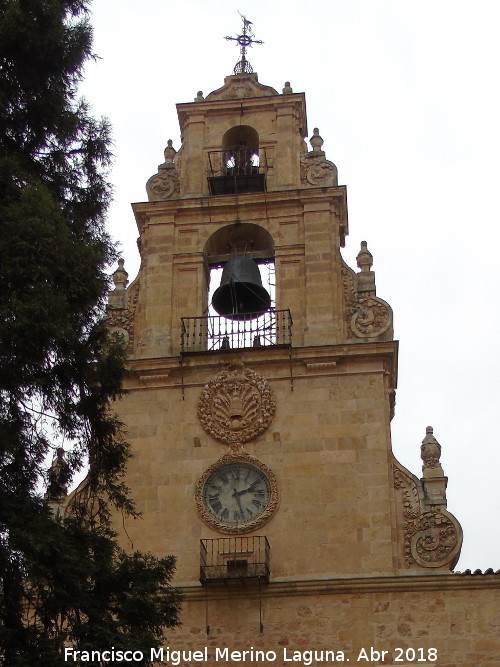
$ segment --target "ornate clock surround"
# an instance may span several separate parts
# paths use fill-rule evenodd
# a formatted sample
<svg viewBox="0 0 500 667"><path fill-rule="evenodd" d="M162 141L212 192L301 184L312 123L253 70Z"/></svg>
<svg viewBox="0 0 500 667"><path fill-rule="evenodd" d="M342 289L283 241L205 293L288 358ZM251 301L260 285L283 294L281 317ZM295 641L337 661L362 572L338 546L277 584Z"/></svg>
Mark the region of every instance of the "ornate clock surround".
<svg viewBox="0 0 500 667"><path fill-rule="evenodd" d="M279 502L278 485L276 477L270 468L262 462L243 451L229 451L216 462L207 468L198 482L195 491L195 498L197 510L200 517L205 524L217 531L228 534L241 534L253 531L259 528L265 523L272 518L278 508ZM207 507L205 500L205 486L213 474L218 472L221 468L230 464L241 464L254 467L264 475L269 486L269 494L267 502L259 515L239 523L234 523L215 516Z"/></svg>
<svg viewBox="0 0 500 667"><path fill-rule="evenodd" d="M229 446L230 450L217 461L206 469L196 485L195 494L196 507L201 520L213 529L226 534L241 534L256 530L274 516L279 504L278 482L272 470L262 462L244 451L243 444L262 434L269 426L275 414L276 405L273 393L267 380L257 373L245 367L242 362L231 365L206 384L198 402L198 418L207 434ZM247 472L250 486L253 486L252 479L256 482L256 475L252 475L251 466L262 476L255 493L250 487L245 489L238 477L242 470ZM236 474L233 492L225 486L223 466L235 465L232 474ZM219 491L215 490L210 497L206 487L207 483L217 488L213 481L218 472L222 473L219 483Z"/></svg>

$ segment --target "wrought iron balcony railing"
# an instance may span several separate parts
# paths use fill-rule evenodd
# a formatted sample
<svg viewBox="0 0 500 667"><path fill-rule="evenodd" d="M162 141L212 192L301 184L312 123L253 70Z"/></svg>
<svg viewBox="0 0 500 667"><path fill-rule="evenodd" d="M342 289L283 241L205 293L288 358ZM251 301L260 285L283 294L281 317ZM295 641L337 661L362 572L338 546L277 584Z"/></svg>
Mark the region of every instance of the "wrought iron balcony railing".
<svg viewBox="0 0 500 667"><path fill-rule="evenodd" d="M233 580L260 580L268 582L270 573L270 547L266 536L252 536L250 537L233 537L209 539L201 539L200 544L200 582L204 585L208 583L227 582Z"/></svg>
<svg viewBox="0 0 500 667"><path fill-rule="evenodd" d="M208 156L208 165L207 174L211 195L257 192L263 192L266 187L266 158L264 150L257 151L247 148L218 151L209 151Z"/></svg>
<svg viewBox="0 0 500 667"><path fill-rule="evenodd" d="M292 346L292 320L290 312L287 308L286 310L270 310L261 315L253 314L248 314L245 319L233 320L220 316L190 317L181 319L181 353L195 352L216 351L277 346Z"/></svg>

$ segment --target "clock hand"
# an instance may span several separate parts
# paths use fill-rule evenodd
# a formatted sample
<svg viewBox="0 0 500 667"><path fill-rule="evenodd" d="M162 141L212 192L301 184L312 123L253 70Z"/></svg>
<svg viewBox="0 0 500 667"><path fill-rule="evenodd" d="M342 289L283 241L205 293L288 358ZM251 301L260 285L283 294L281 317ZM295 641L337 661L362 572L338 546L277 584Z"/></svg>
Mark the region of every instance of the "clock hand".
<svg viewBox="0 0 500 667"><path fill-rule="evenodd" d="M235 488L234 491L233 495L236 499L240 510L243 518L243 509L241 503L240 496L241 492L238 492Z"/></svg>
<svg viewBox="0 0 500 667"><path fill-rule="evenodd" d="M255 480L247 489L242 490L238 492L238 495L242 495L245 493L253 491L255 486L257 486L260 482L261 480L257 479L259 480Z"/></svg>

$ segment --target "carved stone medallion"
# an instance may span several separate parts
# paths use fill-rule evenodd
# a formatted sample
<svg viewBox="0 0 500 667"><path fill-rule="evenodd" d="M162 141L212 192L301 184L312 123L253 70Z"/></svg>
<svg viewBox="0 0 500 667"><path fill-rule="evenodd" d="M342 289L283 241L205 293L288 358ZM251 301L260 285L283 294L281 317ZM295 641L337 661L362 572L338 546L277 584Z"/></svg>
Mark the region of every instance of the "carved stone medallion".
<svg viewBox="0 0 500 667"><path fill-rule="evenodd" d="M198 416L205 431L214 438L228 445L233 446L252 440L265 431L270 424L274 416L276 407L274 397L266 379L241 364L234 364L218 375L206 385L200 397L198 408Z"/></svg>
<svg viewBox="0 0 500 667"><path fill-rule="evenodd" d="M331 161L327 160L322 152L318 154L312 152L301 156L301 184L305 186L332 186L337 185L338 178L337 173L337 168Z"/></svg>
<svg viewBox="0 0 500 667"><path fill-rule="evenodd" d="M160 169L158 173L152 176L148 181L146 185L147 193L150 201L160 201L168 199L175 193L178 191L178 182L176 173L172 170L164 170Z"/></svg>
<svg viewBox="0 0 500 667"><path fill-rule="evenodd" d="M318 161L310 166L307 172L307 181L313 185L328 185L335 177L335 170L332 164L327 161L322 162Z"/></svg>
<svg viewBox="0 0 500 667"><path fill-rule="evenodd" d="M240 534L256 530L272 518L278 508L279 500L277 480L273 472L265 464L241 450L228 452L205 471L196 486L195 495L196 506L200 517L209 527L226 534Z"/></svg>
<svg viewBox="0 0 500 667"><path fill-rule="evenodd" d="M390 327L392 320L391 312L389 307L383 300L373 296L366 295L359 298L356 304L356 310L352 316L351 321L351 328L355 336L362 338L376 337L382 334Z"/></svg>
<svg viewBox="0 0 500 667"><path fill-rule="evenodd" d="M420 516L418 528L411 540L411 553L417 563L425 567L439 567L453 562L459 556L462 538L459 524L445 509L444 511L426 512Z"/></svg>

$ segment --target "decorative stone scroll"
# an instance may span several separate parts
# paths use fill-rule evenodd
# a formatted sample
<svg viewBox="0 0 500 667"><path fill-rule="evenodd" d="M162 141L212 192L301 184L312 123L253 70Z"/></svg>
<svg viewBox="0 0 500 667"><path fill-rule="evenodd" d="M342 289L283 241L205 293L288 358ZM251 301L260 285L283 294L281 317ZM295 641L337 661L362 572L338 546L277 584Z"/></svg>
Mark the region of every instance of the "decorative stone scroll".
<svg viewBox="0 0 500 667"><path fill-rule="evenodd" d="M323 186L333 186L337 185L337 167L323 156L317 156L312 154L302 155L301 162L301 181L302 185Z"/></svg>
<svg viewBox="0 0 500 667"><path fill-rule="evenodd" d="M205 386L199 399L198 416L205 431L217 440L234 447L255 438L266 430L274 417L276 406L274 397L267 380L252 370L245 368L243 364L235 364L219 374Z"/></svg>
<svg viewBox="0 0 500 667"><path fill-rule="evenodd" d="M439 567L449 564L453 565L458 559L462 542L462 532L460 526L454 517L447 510L426 512L420 516L417 528L411 539L411 554L415 561L423 567Z"/></svg>
<svg viewBox="0 0 500 667"><path fill-rule="evenodd" d="M432 427L427 427L422 449L424 464L424 476L420 481L396 461L393 461L393 474L398 510L398 525L403 534L403 558L405 567L412 568L418 566L428 568L437 568L446 566L451 570L458 560L462 543L462 530L458 521L446 508L446 481L439 460L442 449L433 436Z"/></svg>
<svg viewBox="0 0 500 667"><path fill-rule="evenodd" d="M350 323L355 310L355 283L356 275L354 271L342 260L341 270L343 290L344 314L346 329L346 338L350 339L355 337L351 329Z"/></svg>
<svg viewBox="0 0 500 667"><path fill-rule="evenodd" d="M357 256L357 265L362 271L355 273L347 267L343 270L344 294L346 306L345 313L348 337L367 339L379 338L383 336L383 340L391 340L393 335L393 319L392 310L388 303L376 296L375 273L371 269L373 262L373 257L364 240L361 244L361 249ZM354 289L350 286L354 283Z"/></svg>
<svg viewBox="0 0 500 667"><path fill-rule="evenodd" d="M126 345L130 348L134 342L134 319L138 298L140 286L137 280L127 290L128 278L128 274L124 268L124 262L120 258L118 268L113 275L113 280L116 288L108 293L108 302L105 321L106 325L110 331L121 335Z"/></svg>
<svg viewBox="0 0 500 667"><path fill-rule="evenodd" d="M146 189L149 201L162 201L170 198L179 193L179 168L180 166L177 151L173 148L172 141L170 138L164 152L165 162L158 167L158 173L152 176L146 183Z"/></svg>
<svg viewBox="0 0 500 667"><path fill-rule="evenodd" d="M159 172L148 180L146 187L149 201L162 201L171 198L179 189L179 181L176 173L172 173L160 167Z"/></svg>
<svg viewBox="0 0 500 667"><path fill-rule="evenodd" d="M301 154L301 184L304 186L338 186L338 173L337 168L334 163L326 159L324 151L321 150L324 140L320 137L318 128L314 128L313 135L310 140L313 150L307 153Z"/></svg>
<svg viewBox="0 0 500 667"><path fill-rule="evenodd" d="M394 487L400 494L400 501L402 506L404 542L403 546L405 567L410 568L415 565L411 549L411 540L418 527L418 519L421 514L421 505L417 482L412 475L408 474L396 463L393 464Z"/></svg>
<svg viewBox="0 0 500 667"><path fill-rule="evenodd" d="M350 326L354 335L361 338L371 338L380 336L388 330L392 324L392 311L389 305L384 301L376 296L362 295L356 301L356 308L354 313L351 318Z"/></svg>

